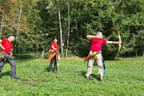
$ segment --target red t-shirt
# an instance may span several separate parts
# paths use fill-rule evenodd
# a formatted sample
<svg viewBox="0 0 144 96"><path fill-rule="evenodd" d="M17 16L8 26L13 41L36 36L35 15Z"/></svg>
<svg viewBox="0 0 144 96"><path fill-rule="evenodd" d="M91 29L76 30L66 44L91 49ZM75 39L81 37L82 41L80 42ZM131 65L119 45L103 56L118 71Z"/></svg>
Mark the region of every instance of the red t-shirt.
<svg viewBox="0 0 144 96"><path fill-rule="evenodd" d="M51 42L51 50L53 50L52 46L54 46L54 48L59 49L59 47L57 43L53 42Z"/></svg>
<svg viewBox="0 0 144 96"><path fill-rule="evenodd" d="M3 51L2 47L0 51L2 53L10 53L12 51L13 47L12 43L7 39L2 39L2 45L5 49Z"/></svg>
<svg viewBox="0 0 144 96"><path fill-rule="evenodd" d="M91 41L91 46L90 50L92 51L99 52L97 51L102 51L102 45L105 44L106 44L107 40L106 40L99 38L92 38Z"/></svg>

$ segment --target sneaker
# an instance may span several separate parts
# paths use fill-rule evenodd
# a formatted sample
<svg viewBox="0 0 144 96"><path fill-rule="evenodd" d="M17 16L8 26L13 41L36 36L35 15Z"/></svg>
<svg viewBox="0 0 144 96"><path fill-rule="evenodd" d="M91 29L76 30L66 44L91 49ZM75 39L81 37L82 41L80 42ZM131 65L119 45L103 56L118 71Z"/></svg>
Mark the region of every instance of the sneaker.
<svg viewBox="0 0 144 96"><path fill-rule="evenodd" d="M0 79L2 77L1 70L0 72Z"/></svg>
<svg viewBox="0 0 144 96"><path fill-rule="evenodd" d="M86 80L89 81L90 80L90 76L86 76Z"/></svg>
<svg viewBox="0 0 144 96"><path fill-rule="evenodd" d="M57 71L57 69L54 69L54 73L58 72Z"/></svg>
<svg viewBox="0 0 144 96"><path fill-rule="evenodd" d="M98 79L99 81L103 81L103 79L102 79L100 74L99 73Z"/></svg>

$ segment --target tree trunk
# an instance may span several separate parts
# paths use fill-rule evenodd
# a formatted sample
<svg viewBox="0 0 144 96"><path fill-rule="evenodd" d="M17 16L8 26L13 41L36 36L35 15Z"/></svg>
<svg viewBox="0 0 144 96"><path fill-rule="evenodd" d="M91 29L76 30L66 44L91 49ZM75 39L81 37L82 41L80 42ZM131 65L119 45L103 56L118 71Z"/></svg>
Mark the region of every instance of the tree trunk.
<svg viewBox="0 0 144 96"><path fill-rule="evenodd" d="M38 43L35 43L35 52L37 53L39 48Z"/></svg>
<svg viewBox="0 0 144 96"><path fill-rule="evenodd" d="M144 52L143 47L141 44L142 56L144 56Z"/></svg>
<svg viewBox="0 0 144 96"><path fill-rule="evenodd" d="M1 20L0 25L1 25L0 28L0 39L2 36L3 27L2 27L4 23L3 21L4 19L4 10L2 10Z"/></svg>
<svg viewBox="0 0 144 96"><path fill-rule="evenodd" d="M61 16L60 7L59 0L57 0L58 8L58 13L59 21L60 33L60 43L61 49L61 53L63 53L63 40L62 33L62 29Z"/></svg>
<svg viewBox="0 0 144 96"><path fill-rule="evenodd" d="M20 22L22 15L22 7L24 6L20 5L19 15L18 22L18 26L17 28L16 39L20 38L19 37L19 32L20 26Z"/></svg>
<svg viewBox="0 0 144 96"><path fill-rule="evenodd" d="M43 50L42 53L41 57L43 60L44 56L45 50Z"/></svg>
<svg viewBox="0 0 144 96"><path fill-rule="evenodd" d="M69 42L70 30L70 0L68 0L68 28L67 32L68 30L67 38L67 42L66 55L67 57L68 53Z"/></svg>
<svg viewBox="0 0 144 96"><path fill-rule="evenodd" d="M136 49L136 58L138 56L137 51Z"/></svg>

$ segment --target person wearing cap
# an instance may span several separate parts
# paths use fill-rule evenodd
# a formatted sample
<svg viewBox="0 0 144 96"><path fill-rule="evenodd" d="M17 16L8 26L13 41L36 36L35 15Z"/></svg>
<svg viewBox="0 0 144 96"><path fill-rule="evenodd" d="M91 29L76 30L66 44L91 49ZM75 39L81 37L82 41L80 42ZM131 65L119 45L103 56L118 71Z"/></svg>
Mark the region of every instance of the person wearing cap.
<svg viewBox="0 0 144 96"><path fill-rule="evenodd" d="M8 35L8 39L4 39L0 40L1 47L0 52L3 57L4 57L0 62L0 78L2 74L1 73L3 67L6 61L11 65L11 78L14 79L20 79L16 77L16 61L15 63L14 59L12 55L14 55L12 53L13 47L12 43L15 39L14 35L10 34Z"/></svg>
<svg viewBox="0 0 144 96"><path fill-rule="evenodd" d="M104 69L103 70L102 55L102 45L105 44L118 44L122 42L112 41L110 41L102 39L103 37L103 36L102 32L97 32L96 36L91 35L87 35L87 37L90 41L91 39L91 45L89 54L93 54L95 52L97 54L97 58L98 72L98 79L101 81L103 81ZM90 58L92 59L89 59L88 67L87 68L86 79L89 80L90 80L90 76L92 73L92 68L95 60L93 59L95 58Z"/></svg>
<svg viewBox="0 0 144 96"><path fill-rule="evenodd" d="M57 43L57 38L55 36L53 43L52 41L50 47L51 45L51 47L49 51L49 53L53 54L54 53L56 52L57 54L58 52L59 47ZM58 58L56 54L51 60L50 63L49 68L49 72L53 71L52 70L52 65L54 62L54 71L56 74L57 70L57 60Z"/></svg>

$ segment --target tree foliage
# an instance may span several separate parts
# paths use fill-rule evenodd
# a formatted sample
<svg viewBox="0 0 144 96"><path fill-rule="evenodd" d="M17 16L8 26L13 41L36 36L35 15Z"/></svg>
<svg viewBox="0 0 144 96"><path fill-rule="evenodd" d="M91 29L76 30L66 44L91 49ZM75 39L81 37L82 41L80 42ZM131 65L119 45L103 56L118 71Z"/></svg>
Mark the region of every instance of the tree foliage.
<svg viewBox="0 0 144 96"><path fill-rule="evenodd" d="M117 34L111 22L115 23L121 35L122 39L122 48L120 54L122 56L127 56L144 55L144 48L143 50L144 45L143 41L144 29L144 20L143 16L144 12L144 0L59 0L63 34L64 52L65 54L65 50L68 47L68 54L71 54L81 56L85 56L89 53L90 41L86 39L86 35L90 34L95 35L97 31L101 31L104 35L104 39L111 40L118 40ZM5 38L8 33L14 33L16 36L19 31L18 39L15 43L15 53L41 52L44 50L47 52L50 46L49 45L55 35L58 39L60 41L59 23L58 12L57 0L0 0L0 24L1 38ZM114 57L118 49L118 45L103 45L103 53L105 57L112 58ZM69 45L67 47L68 33L68 24L70 21L69 41ZM22 11L21 18L20 18L20 6L22 6ZM68 2L70 8L69 17L68 14Z"/></svg>

